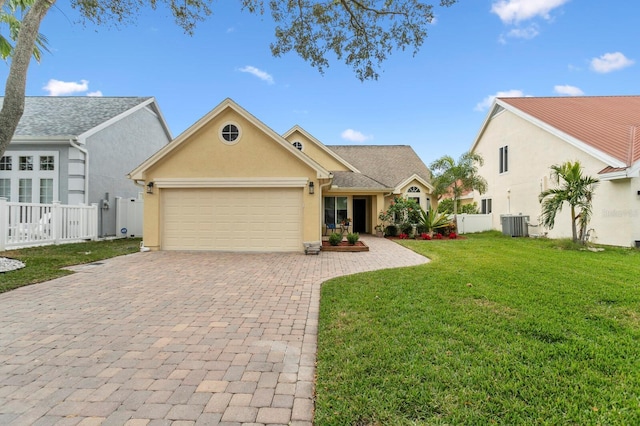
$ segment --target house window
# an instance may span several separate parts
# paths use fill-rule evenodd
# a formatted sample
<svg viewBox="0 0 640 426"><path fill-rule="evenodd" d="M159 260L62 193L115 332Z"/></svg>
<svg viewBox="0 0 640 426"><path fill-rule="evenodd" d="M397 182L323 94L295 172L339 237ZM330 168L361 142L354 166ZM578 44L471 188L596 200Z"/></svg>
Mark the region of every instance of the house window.
<svg viewBox="0 0 640 426"><path fill-rule="evenodd" d="M32 203L32 179L19 179L18 196L18 201L22 203Z"/></svg>
<svg viewBox="0 0 640 426"><path fill-rule="evenodd" d="M295 141L294 143L293 141L293 146L299 150L301 151L303 150L303 146L301 142L297 141Z"/></svg>
<svg viewBox="0 0 640 426"><path fill-rule="evenodd" d="M325 224L338 224L347 218L347 197L324 197L324 220Z"/></svg>
<svg viewBox="0 0 640 426"><path fill-rule="evenodd" d="M486 199L482 199L481 202L481 214L487 214L492 213L492 199L488 198Z"/></svg>
<svg viewBox="0 0 640 426"><path fill-rule="evenodd" d="M415 186L411 186L407 191L407 194L420 194L421 192L419 188ZM412 200L418 205L420 205L420 196L410 195L408 195L407 199Z"/></svg>
<svg viewBox="0 0 640 426"><path fill-rule="evenodd" d="M0 191L1 196L13 202L34 203L50 203L54 200L59 199L58 190L59 172L58 167L59 153L55 151L13 151L4 156L0 157L0 178L4 179Z"/></svg>
<svg viewBox="0 0 640 426"><path fill-rule="evenodd" d="M229 122L222 127L220 135L223 141L228 144L232 144L237 142L240 136L240 131L238 126Z"/></svg>
<svg viewBox="0 0 640 426"><path fill-rule="evenodd" d="M12 157L10 156L2 156L0 159L0 170L12 171Z"/></svg>
<svg viewBox="0 0 640 426"><path fill-rule="evenodd" d="M22 171L32 171L33 169L33 157L31 156L20 156L19 159L19 170Z"/></svg>
<svg viewBox="0 0 640 426"><path fill-rule="evenodd" d="M499 173L504 173L508 172L508 146L504 146L499 148Z"/></svg>
<svg viewBox="0 0 640 426"><path fill-rule="evenodd" d="M5 198L8 200L12 199L11 198L11 179L6 178L0 179L0 198Z"/></svg>
<svg viewBox="0 0 640 426"><path fill-rule="evenodd" d="M54 156L40 156L40 170L43 171L51 171L55 170L55 165Z"/></svg>
<svg viewBox="0 0 640 426"><path fill-rule="evenodd" d="M49 204L53 202L53 179L40 179L40 203Z"/></svg>

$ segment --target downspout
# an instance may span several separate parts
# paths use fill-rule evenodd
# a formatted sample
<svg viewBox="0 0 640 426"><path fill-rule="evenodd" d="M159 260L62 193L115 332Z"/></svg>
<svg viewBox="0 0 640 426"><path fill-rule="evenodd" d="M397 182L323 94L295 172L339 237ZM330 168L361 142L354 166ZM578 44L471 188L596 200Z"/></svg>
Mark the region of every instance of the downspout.
<svg viewBox="0 0 640 426"><path fill-rule="evenodd" d="M78 144L76 140L70 139L69 141L71 146L77 149L83 153L85 158L85 162L84 173L85 173L84 180L84 204L88 206L89 204L88 198L89 194L89 154L87 149L82 147Z"/></svg>
<svg viewBox="0 0 640 426"><path fill-rule="evenodd" d="M329 175L329 181L323 184L319 185L319 190L320 188L319 194L320 198L319 207L319 213L320 213L319 217L321 218L320 223L320 241L322 241L322 234L323 236L322 227L324 222L323 211L323 200L324 188L329 186L332 184L333 180L333 175L331 172Z"/></svg>

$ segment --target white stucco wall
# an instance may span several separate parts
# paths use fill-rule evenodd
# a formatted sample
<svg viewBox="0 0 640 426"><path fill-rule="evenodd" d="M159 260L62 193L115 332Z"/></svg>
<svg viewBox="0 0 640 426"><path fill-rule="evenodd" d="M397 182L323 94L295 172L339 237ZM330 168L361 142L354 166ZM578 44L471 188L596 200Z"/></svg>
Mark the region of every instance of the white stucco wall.
<svg viewBox="0 0 640 426"><path fill-rule="evenodd" d="M554 135L505 110L491 119L473 150L482 155L485 161L479 172L488 181L488 192L482 195L474 194L474 198L480 207L482 198L491 198L494 228L500 230L500 214L520 214L529 215L532 222L537 223L541 211L538 196L541 191L555 186L550 178L550 166L568 161L580 161L587 175L598 177L598 172L608 165ZM624 246L633 246L635 240L640 240L640 196L636 195L640 187L640 178L635 178L615 181L601 181L596 190L593 203L593 216L590 227L595 229L596 243ZM548 230L548 236L554 238L571 237L570 216L570 208L567 203L557 217L554 229ZM499 173L499 148L508 145L509 169L506 173ZM531 228L530 232L535 233L540 232L535 228Z"/></svg>

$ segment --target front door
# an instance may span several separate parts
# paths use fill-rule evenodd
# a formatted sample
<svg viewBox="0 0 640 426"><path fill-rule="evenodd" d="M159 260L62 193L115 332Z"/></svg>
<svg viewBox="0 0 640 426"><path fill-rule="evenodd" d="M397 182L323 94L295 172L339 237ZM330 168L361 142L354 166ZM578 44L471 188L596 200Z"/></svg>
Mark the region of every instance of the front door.
<svg viewBox="0 0 640 426"><path fill-rule="evenodd" d="M353 198L353 232L363 233L367 233L366 224L366 216L367 206L366 199Z"/></svg>

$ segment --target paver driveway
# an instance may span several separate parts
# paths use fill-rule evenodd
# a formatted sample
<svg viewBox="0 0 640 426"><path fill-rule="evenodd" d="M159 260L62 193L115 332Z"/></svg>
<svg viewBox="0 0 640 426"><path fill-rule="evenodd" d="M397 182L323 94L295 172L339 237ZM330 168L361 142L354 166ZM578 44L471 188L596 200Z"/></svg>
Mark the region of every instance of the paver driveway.
<svg viewBox="0 0 640 426"><path fill-rule="evenodd" d="M313 415L313 388L320 284L329 278L363 271L425 263L427 259L386 240L366 237L370 253L322 253L316 257L299 254L249 254L170 252L139 253L76 268L74 275L0 294L0 424L86 425L101 424L153 425L158 424L312 424Z"/></svg>

